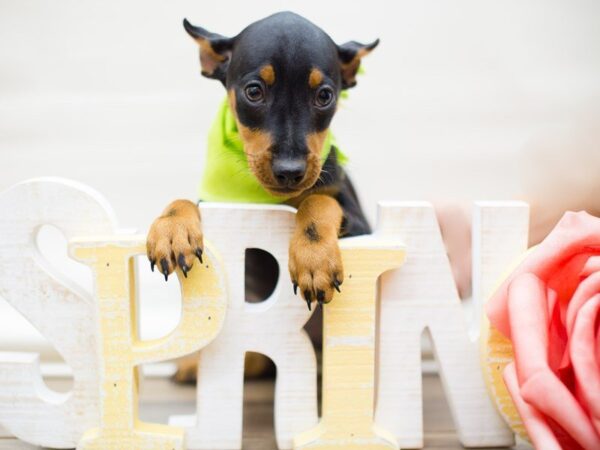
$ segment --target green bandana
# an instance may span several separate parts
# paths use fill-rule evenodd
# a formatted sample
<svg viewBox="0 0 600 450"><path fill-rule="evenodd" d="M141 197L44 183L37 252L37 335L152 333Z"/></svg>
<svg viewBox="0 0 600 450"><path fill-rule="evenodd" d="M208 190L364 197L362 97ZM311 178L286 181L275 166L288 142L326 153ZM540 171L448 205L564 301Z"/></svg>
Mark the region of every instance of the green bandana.
<svg viewBox="0 0 600 450"><path fill-rule="evenodd" d="M221 202L267 203L275 204L284 202L286 198L273 195L265 190L250 170L236 122L226 99L223 103L209 132L207 153L203 175L199 190L199 198L204 201ZM348 158L337 148L332 133L328 132L322 149L321 158L323 163L328 157L331 147L335 145L337 159L339 164L345 164Z"/></svg>

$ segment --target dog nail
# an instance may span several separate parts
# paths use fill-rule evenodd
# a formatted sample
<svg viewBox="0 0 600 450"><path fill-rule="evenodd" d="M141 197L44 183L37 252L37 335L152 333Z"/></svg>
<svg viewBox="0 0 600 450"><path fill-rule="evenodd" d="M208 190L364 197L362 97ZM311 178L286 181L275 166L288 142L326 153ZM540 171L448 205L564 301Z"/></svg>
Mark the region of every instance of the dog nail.
<svg viewBox="0 0 600 450"><path fill-rule="evenodd" d="M151 261L150 263L151 267L151 271L154 272L155 266L155 261Z"/></svg>
<svg viewBox="0 0 600 450"><path fill-rule="evenodd" d="M187 278L188 271L191 269L189 268L185 262L185 258L184 258L183 254L180 254L178 262L178 264L180 267L185 278Z"/></svg>
<svg viewBox="0 0 600 450"><path fill-rule="evenodd" d="M324 291L319 289L318 291L317 289L317 301L322 304L325 298L325 293Z"/></svg>
<svg viewBox="0 0 600 450"><path fill-rule="evenodd" d="M198 248L199 249L196 249L195 253L199 260L202 265L203 263L203 259L202 257L203 253L202 249Z"/></svg>
<svg viewBox="0 0 600 450"><path fill-rule="evenodd" d="M298 284L295 282L294 281L293 286L294 295L297 295Z"/></svg>
<svg viewBox="0 0 600 450"><path fill-rule="evenodd" d="M304 292L304 296L307 301L312 301L312 292L310 290L306 289Z"/></svg>
<svg viewBox="0 0 600 450"><path fill-rule="evenodd" d="M320 309L323 310L323 305L325 298L325 293L323 290L319 289L317 291L317 301Z"/></svg>
<svg viewBox="0 0 600 450"><path fill-rule="evenodd" d="M334 279L333 284L334 287L337 291L339 293L341 292L340 287L341 283L336 279Z"/></svg>
<svg viewBox="0 0 600 450"><path fill-rule="evenodd" d="M187 265L185 260L185 256L181 253L178 258L177 262L181 269L185 277L187 278L187 273L190 268Z"/></svg>
<svg viewBox="0 0 600 450"><path fill-rule="evenodd" d="M311 306L311 302L310 300L306 300L306 301L308 308L309 311L312 311Z"/></svg>
<svg viewBox="0 0 600 450"><path fill-rule="evenodd" d="M162 271L166 282L168 280L169 268L169 264L165 258L164 257L161 261L161 265Z"/></svg>

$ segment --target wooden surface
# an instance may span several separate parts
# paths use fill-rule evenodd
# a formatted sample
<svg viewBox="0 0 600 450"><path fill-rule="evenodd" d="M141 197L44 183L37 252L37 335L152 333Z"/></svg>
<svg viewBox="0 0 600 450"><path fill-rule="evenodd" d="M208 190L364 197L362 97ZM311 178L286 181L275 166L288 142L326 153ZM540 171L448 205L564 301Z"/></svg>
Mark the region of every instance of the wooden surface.
<svg viewBox="0 0 600 450"><path fill-rule="evenodd" d="M247 381L244 392L243 450L267 450L276 449L273 422L274 385L272 380ZM193 386L177 386L166 379L154 378L145 380L141 387L140 414L142 420L160 423L166 423L171 414L194 414L196 405L195 390ZM454 428L449 408L446 402L440 380L437 375L425 374L423 378L425 449L442 449L447 450L462 449ZM20 443L13 439L0 439L0 450L30 450L36 448ZM64 390L71 381L52 379L48 382L50 387ZM513 449L523 450L531 448L524 444L520 444Z"/></svg>

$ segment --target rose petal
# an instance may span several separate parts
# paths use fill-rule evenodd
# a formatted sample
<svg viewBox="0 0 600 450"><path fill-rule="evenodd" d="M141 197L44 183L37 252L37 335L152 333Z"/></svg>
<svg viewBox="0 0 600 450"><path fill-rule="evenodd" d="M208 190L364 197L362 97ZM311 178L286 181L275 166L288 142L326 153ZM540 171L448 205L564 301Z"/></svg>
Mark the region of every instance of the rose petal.
<svg viewBox="0 0 600 450"><path fill-rule="evenodd" d="M521 396L527 403L552 419L579 443L583 448L596 450L600 448L600 440L581 406L567 388L550 369L548 365L548 313L546 309L547 302L545 284L533 274L521 274L510 285L508 303L511 333L515 357L515 363Z"/></svg>
<svg viewBox="0 0 600 450"><path fill-rule="evenodd" d="M591 417L592 424L600 437L600 367L596 358L596 351L595 347L596 343L596 322L600 313L600 294L597 294L580 308L575 320L574 328L569 346L569 350L577 381L580 387L579 392L583 399Z"/></svg>
<svg viewBox="0 0 600 450"><path fill-rule="evenodd" d="M547 369L528 376L526 383L520 383L520 392L523 399L531 406L552 419L585 449L594 450L600 449L600 436L598 436L587 415L568 389L564 386L552 371Z"/></svg>
<svg viewBox="0 0 600 450"><path fill-rule="evenodd" d="M553 450L562 450L559 443L545 419L543 415L527 404L520 395L515 365L514 363L510 363L505 368L503 372L503 378L506 385L529 436L536 449Z"/></svg>
<svg viewBox="0 0 600 450"><path fill-rule="evenodd" d="M487 304L485 308L491 324L509 339L511 338L508 314L508 288L516 276L526 273L533 273L543 280L547 280L556 270L564 267L564 263L579 253L600 254L600 220L584 212L578 213L566 213L558 224L542 243L530 252L526 258L499 288Z"/></svg>
<svg viewBox="0 0 600 450"><path fill-rule="evenodd" d="M582 305L597 293L600 292L600 272L596 272L583 279L577 288L569 304L567 309L566 326L568 335L571 335L576 316ZM588 261L592 259L594 258L589 258Z"/></svg>
<svg viewBox="0 0 600 450"><path fill-rule="evenodd" d="M589 258L582 270L580 276L583 278L587 277L591 275L596 272L600 272L600 256L597 256Z"/></svg>
<svg viewBox="0 0 600 450"><path fill-rule="evenodd" d="M548 365L555 373L559 372L561 380L566 381L563 375L567 375L570 370L570 358L568 352L568 337L562 320L561 307L560 303L556 302L553 310L549 311L548 338L548 347L547 351L548 357Z"/></svg>
<svg viewBox="0 0 600 450"><path fill-rule="evenodd" d="M599 367L600 365L600 322L599 320L596 332L596 343L595 347L596 351L596 361Z"/></svg>
<svg viewBox="0 0 600 450"><path fill-rule="evenodd" d="M511 284L509 290L509 303L508 303L511 333L519 384L525 382L530 375L537 372L548 368L548 361L547 357L548 349L548 314L546 308L546 292L544 284L534 274L524 274L518 276Z"/></svg>

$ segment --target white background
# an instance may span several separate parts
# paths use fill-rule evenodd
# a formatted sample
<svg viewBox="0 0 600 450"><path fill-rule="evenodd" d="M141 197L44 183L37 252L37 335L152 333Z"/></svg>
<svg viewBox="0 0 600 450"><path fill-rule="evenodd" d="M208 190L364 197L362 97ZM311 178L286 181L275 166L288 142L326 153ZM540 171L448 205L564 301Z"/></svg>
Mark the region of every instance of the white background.
<svg viewBox="0 0 600 450"><path fill-rule="evenodd" d="M285 8L300 13L325 29L339 43L352 39L367 42L381 37L381 45L364 62L365 72L332 125L340 145L351 158L350 169L369 216L373 218L377 200L436 200L509 199L521 196L519 173L523 150L532 139L595 121L600 110L600 2L596 1L373 1L365 2L309 1L176 1L0 0L0 191L25 178L49 175L68 177L87 183L104 194L115 208L122 226L146 231L152 220L170 200L180 197L194 199L203 164L206 132L225 92L219 82L200 77L196 44L182 31L182 17L223 35L234 35L250 22ZM162 333L167 325L159 325L151 334ZM145 283L158 283L156 275L149 281L144 273ZM89 282L77 272L75 277L84 284Z"/></svg>

